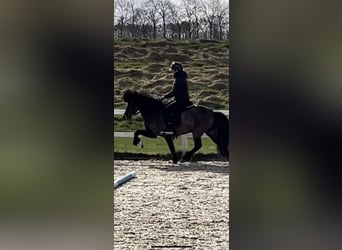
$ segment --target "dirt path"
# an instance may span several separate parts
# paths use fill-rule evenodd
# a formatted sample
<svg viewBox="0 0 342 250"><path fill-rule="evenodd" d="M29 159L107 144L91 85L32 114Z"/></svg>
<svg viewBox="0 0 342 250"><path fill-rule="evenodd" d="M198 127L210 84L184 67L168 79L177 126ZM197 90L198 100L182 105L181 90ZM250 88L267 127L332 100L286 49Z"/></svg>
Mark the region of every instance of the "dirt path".
<svg viewBox="0 0 342 250"><path fill-rule="evenodd" d="M174 165L165 161L154 160L134 161L115 160L114 165L115 179L132 171L136 171L137 177L114 190L114 249L121 250L130 249L189 249L224 250L228 249L229 186L228 163L217 161L200 161L191 163ZM189 246L186 248L170 248L169 246ZM156 248L156 246L168 246L167 248Z"/></svg>

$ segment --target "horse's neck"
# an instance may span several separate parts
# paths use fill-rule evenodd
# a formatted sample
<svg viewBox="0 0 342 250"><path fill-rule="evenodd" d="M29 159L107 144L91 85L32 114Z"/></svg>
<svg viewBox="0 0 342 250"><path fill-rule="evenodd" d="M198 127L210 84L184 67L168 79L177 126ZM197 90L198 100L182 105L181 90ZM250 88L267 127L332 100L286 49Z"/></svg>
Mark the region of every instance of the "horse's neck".
<svg viewBox="0 0 342 250"><path fill-rule="evenodd" d="M156 109L152 110L149 108L147 108L143 106L141 108L140 106L140 110L141 116L142 116L145 123L145 124L149 124L155 122L159 122L159 117L162 117L163 111L162 107L160 110Z"/></svg>
<svg viewBox="0 0 342 250"><path fill-rule="evenodd" d="M162 112L162 110L158 111L153 111L145 109L142 107L140 110L140 112L142 116L145 121L150 120L154 117Z"/></svg>

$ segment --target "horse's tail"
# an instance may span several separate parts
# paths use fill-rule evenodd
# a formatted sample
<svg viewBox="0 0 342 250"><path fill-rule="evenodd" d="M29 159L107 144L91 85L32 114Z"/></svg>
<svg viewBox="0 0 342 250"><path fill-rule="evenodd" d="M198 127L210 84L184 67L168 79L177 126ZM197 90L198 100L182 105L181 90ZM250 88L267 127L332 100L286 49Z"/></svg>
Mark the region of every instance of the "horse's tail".
<svg viewBox="0 0 342 250"><path fill-rule="evenodd" d="M223 113L219 112L214 112L214 126L217 130L217 141L218 149L221 155L224 156L229 157L228 144L229 146L229 121L225 115Z"/></svg>

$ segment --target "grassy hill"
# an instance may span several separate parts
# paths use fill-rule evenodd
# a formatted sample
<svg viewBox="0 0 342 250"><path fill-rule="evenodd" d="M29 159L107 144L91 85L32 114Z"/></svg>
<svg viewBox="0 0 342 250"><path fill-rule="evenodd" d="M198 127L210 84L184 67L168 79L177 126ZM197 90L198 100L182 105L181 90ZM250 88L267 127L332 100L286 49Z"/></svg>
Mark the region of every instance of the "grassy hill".
<svg viewBox="0 0 342 250"><path fill-rule="evenodd" d="M228 41L217 41L201 40L197 41L179 40L131 40L123 39L114 41L114 108L124 108L125 104L122 99L122 95L125 90L129 88L134 89L143 89L160 96L171 90L173 81L172 73L168 70L172 61L178 61L183 63L184 69L188 74L190 98L194 103L204 105L216 109L228 109L229 105L228 92L229 94L228 82Z"/></svg>

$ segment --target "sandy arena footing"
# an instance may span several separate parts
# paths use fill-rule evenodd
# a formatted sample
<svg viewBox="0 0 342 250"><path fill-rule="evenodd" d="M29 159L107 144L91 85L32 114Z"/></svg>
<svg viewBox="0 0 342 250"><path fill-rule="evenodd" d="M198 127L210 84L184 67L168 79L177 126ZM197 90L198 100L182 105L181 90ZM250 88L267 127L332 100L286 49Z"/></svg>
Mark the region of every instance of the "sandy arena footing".
<svg viewBox="0 0 342 250"><path fill-rule="evenodd" d="M229 184L228 163L219 161L200 161L189 163L173 164L166 161L154 160L131 161L125 160L114 160L114 169L115 179L132 171L136 171L136 177L123 185L114 190L114 249L120 250L131 249L164 249L156 246L164 246L168 249L182 249L180 248L170 248L170 246L181 246L185 249L213 249L224 250L228 249L229 193Z"/></svg>

